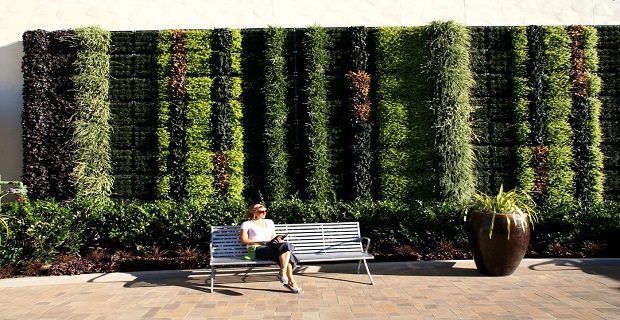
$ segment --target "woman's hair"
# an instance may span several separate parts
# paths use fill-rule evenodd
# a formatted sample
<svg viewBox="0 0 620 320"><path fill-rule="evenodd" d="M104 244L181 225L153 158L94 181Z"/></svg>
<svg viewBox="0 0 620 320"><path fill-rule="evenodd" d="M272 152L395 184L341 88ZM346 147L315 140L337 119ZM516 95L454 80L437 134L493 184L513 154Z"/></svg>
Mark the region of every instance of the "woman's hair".
<svg viewBox="0 0 620 320"><path fill-rule="evenodd" d="M259 203L255 203L257 204L252 204L249 208L249 209L245 214L245 218L249 220L252 220L254 217L253 211L257 209L264 208L265 208L265 206Z"/></svg>

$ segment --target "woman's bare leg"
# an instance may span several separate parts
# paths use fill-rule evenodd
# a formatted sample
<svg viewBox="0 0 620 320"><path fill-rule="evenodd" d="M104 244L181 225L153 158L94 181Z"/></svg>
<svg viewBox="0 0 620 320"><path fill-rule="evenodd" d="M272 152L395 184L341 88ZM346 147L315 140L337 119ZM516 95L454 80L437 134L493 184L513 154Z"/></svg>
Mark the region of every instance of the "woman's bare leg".
<svg viewBox="0 0 620 320"><path fill-rule="evenodd" d="M290 255L291 255L290 251L287 251L279 256L280 266L280 273L282 276L287 275L288 277L288 266L290 262Z"/></svg>

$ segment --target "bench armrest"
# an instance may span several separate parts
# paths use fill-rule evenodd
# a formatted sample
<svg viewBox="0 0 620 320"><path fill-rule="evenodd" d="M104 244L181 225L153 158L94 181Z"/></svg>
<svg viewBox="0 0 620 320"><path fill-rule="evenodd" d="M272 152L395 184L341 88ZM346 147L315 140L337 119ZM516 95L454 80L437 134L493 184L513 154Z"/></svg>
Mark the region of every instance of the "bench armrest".
<svg viewBox="0 0 620 320"><path fill-rule="evenodd" d="M364 253L368 253L368 250L370 246L370 238L366 237L360 237L360 241L361 241ZM364 246L364 241L366 241L366 243Z"/></svg>

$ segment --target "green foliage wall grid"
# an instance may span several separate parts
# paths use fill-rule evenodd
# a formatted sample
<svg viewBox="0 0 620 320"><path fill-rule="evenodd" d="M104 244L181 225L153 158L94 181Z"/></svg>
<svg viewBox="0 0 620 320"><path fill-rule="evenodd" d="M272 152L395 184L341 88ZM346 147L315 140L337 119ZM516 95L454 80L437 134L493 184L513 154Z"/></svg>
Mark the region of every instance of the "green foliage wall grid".
<svg viewBox="0 0 620 320"><path fill-rule="evenodd" d="M514 75L519 72L526 73L523 69L515 68L513 56L516 49L513 45L513 33L515 28L499 27L471 27L470 32L472 37L471 44L471 66L475 82L471 96L471 103L475 109L472 115L472 124L475 137L473 141L476 154L476 168L477 188L483 192L497 192L502 184L505 189L513 189L516 185L516 159L517 145L515 113L516 95L512 92L511 87L517 88L517 84L513 80Z"/></svg>
<svg viewBox="0 0 620 320"><path fill-rule="evenodd" d="M620 200L620 132L618 129L620 125L620 58L617 53L620 46L620 26L598 26L596 27L599 38L597 49L599 57L599 68L597 73L601 78L603 83L600 98L602 107L600 120L602 135L601 149L604 155L604 166L605 182L604 184L605 196L608 199Z"/></svg>
<svg viewBox="0 0 620 320"><path fill-rule="evenodd" d="M111 140L111 159L114 182L112 196L122 198L152 199L156 193L157 159L157 120L158 98L157 63L157 31L129 31L123 32L111 32L110 55L110 123L112 127Z"/></svg>
<svg viewBox="0 0 620 320"><path fill-rule="evenodd" d="M424 27L412 27L402 28L391 27L387 28L379 28L376 35L377 40L377 71L378 75L376 112L377 116L378 139L377 143L379 190L379 198L399 200L412 199L431 199L435 197L434 146L434 136L432 128L433 114L431 107L431 89L424 66L428 63L429 53L425 44L428 40Z"/></svg>
<svg viewBox="0 0 620 320"><path fill-rule="evenodd" d="M474 42L472 63L477 83L471 103L482 108L471 116L482 125L475 128L482 138L476 143L480 154L490 154L488 163L477 168L477 177L486 177L489 191L509 180L510 164L503 163L513 151L517 153L518 178L514 184L536 186L536 174L527 178L527 172L539 171L538 177L547 179L545 189L548 196L562 198L575 192L571 185L573 144L567 114L571 107L570 82L570 38L565 28L547 27L495 27L482 30L483 44ZM377 64L377 72L372 74L370 86L371 109L370 126L377 128L376 148L371 151L378 160L370 175L379 182L374 195L384 199L414 199L437 198L434 169L437 161L433 152L434 144L429 76L428 60L426 27L415 28L380 28L371 32L376 38L376 55L372 52L369 60ZM169 124L171 92L165 85L153 86L159 68L160 83L171 84L171 31L160 31L159 43L153 41L155 32L112 32L110 95L112 119L112 164L115 178L114 196L151 198L158 178L157 190L163 195L169 196L172 175L169 160L161 161L154 167L155 159L169 159L171 133ZM328 36L324 94L329 113L327 128L330 146L326 151L331 159L327 174L338 198L350 197L339 193L346 192L343 168L353 169L341 139L353 130L338 126L338 114L349 108L346 73L349 69L341 64L354 52L353 35L348 31L325 29ZM599 73L604 81L601 97L602 150L605 156L605 197L614 197L616 190L618 156L614 148L617 108L616 87L615 37L616 27L601 27L601 43L596 50L601 55ZM312 69L305 47L297 46L303 56L287 55L285 69L292 76L286 98L290 106L294 106L294 96L310 101L309 81ZM185 97L179 100L188 105L181 111L188 112L193 101L191 90L208 90L207 75L192 75L192 58L200 67L205 59L213 67L214 59L204 50L204 41L200 49L190 49L191 45L184 44L187 63ZM309 142L310 115L296 118L294 108L289 110L286 128L288 150L299 150L300 137ZM190 192L189 182L194 174L210 180L209 166L191 160L190 144L176 156L188 158L179 162L178 176L185 175L185 192ZM242 120L241 98L245 99L238 84L232 105L238 105L237 148L242 159L250 149L241 132L265 119ZM192 116L178 136L189 143L193 134L198 137L193 143L208 143L212 122L207 133L199 117ZM264 176L264 172L244 172L248 161L239 160L237 174L239 198L245 187L243 178ZM291 36L297 34L307 45L310 32L293 30L287 34L283 50L293 50ZM310 172L305 170L286 171L287 181L308 180ZM32 83L48 94L52 92L49 86L40 86L41 78L30 78L25 70L25 93ZM25 168L41 168L42 162L26 166L34 158L24 146L25 177L34 171ZM214 97L210 95L196 100L204 117L209 117L206 107ZM239 63L232 82L243 83L248 75ZM530 85L541 82L533 77L541 74L531 72L534 65L547 74L542 85L535 87ZM25 52L45 52L34 50L35 42L25 42ZM238 33L237 57L241 57L242 31ZM297 80L299 89L300 95L289 95ZM194 190L205 193L201 197L208 197L209 189L198 186ZM51 65L60 66L58 58L46 59ZM548 151L535 153L537 145L548 147ZM295 66L303 66L307 71L295 73ZM127 47L118 46L123 37L127 38ZM161 146L169 145L155 152L153 141ZM73 76L72 69L63 67L61 71ZM510 114L511 101L515 102L513 120ZM254 56L255 61L262 61L265 53ZM159 125L154 114L158 108L160 116ZM61 45L54 48L63 52L68 49ZM191 166L203 172L191 173ZM289 193L294 194L301 189L292 188ZM193 77L200 78L192 88ZM195 130L188 127L196 120ZM588 126L596 128L594 119ZM191 32L185 31L185 42ZM532 143L537 139L546 144ZM34 186L33 193L42 191ZM24 139L32 145L34 139ZM490 163L502 163L491 168ZM77 57L69 58L71 65ZM292 152L288 159L296 159ZM500 65L511 65L501 70ZM597 98L593 89L591 98ZM158 175L153 168L160 167Z"/></svg>

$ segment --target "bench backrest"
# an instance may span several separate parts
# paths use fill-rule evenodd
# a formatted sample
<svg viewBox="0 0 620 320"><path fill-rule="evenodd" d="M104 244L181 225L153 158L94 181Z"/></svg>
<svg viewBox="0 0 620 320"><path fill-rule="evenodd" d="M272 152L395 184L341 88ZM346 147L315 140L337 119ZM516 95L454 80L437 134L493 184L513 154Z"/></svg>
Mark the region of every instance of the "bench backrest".
<svg viewBox="0 0 620 320"><path fill-rule="evenodd" d="M358 222L331 222L327 223L275 224L276 234L289 234L287 240L295 245L297 253L322 253L345 252L358 252L362 251L362 245L360 239L360 231ZM240 239L240 226L211 226L211 258L224 257L234 257L241 256L247 253L246 246L241 244Z"/></svg>

